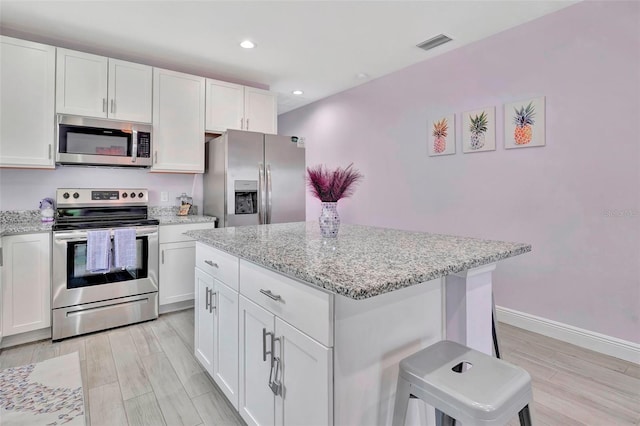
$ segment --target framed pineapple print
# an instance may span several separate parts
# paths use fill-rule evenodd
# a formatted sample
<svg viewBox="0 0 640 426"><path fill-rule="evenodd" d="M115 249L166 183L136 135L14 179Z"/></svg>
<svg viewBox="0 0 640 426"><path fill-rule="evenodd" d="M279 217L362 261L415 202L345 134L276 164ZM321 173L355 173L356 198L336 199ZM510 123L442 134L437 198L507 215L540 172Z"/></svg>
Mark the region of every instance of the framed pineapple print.
<svg viewBox="0 0 640 426"><path fill-rule="evenodd" d="M509 103L504 105L505 148L519 148L545 145L545 97L539 97L518 102Z"/></svg>
<svg viewBox="0 0 640 426"><path fill-rule="evenodd" d="M495 107L488 107L462 113L462 145L464 153L468 153L488 151L494 151L496 148L495 111Z"/></svg>
<svg viewBox="0 0 640 426"><path fill-rule="evenodd" d="M444 116L440 116L429 122L428 133L427 137L428 151L429 156L438 156L455 154L456 150L455 125L455 114Z"/></svg>

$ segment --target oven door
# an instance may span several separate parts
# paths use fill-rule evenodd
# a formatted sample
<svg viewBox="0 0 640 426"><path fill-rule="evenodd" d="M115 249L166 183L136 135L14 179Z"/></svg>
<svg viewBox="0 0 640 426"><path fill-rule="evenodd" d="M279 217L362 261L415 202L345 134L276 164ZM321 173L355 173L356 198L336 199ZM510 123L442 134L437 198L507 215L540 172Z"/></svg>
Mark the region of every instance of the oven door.
<svg viewBox="0 0 640 426"><path fill-rule="evenodd" d="M136 231L137 266L125 269L112 267L109 271L96 273L88 271L86 267L87 239L87 230L57 231L53 233L53 258L52 304L54 309L96 302L109 300L158 291L158 226L133 227Z"/></svg>

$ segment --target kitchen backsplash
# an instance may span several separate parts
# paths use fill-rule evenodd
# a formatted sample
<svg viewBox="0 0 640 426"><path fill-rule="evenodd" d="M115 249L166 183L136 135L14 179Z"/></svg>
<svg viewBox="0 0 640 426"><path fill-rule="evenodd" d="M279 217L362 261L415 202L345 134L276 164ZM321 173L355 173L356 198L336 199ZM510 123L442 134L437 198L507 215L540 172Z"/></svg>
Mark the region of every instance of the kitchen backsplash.
<svg viewBox="0 0 640 426"><path fill-rule="evenodd" d="M149 189L149 202L150 206L171 207L176 206L176 198L182 193L187 193L193 197L194 205L202 205L202 174L152 173L147 170L115 168L79 167L58 167L54 170L16 169L0 169L0 210L5 211L38 209L40 199L47 197L55 198L55 192L57 188L91 187L116 188L133 188L140 187ZM161 192L167 192L167 201L162 201Z"/></svg>

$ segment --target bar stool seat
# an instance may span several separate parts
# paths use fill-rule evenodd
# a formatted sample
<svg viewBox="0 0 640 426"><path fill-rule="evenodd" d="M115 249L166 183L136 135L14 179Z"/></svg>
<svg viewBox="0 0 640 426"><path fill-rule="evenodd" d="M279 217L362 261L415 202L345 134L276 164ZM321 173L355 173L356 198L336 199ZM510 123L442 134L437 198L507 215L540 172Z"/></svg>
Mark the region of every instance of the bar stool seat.
<svg viewBox="0 0 640 426"><path fill-rule="evenodd" d="M518 413L521 424L530 425L531 420L528 406L532 399L531 376L523 369L452 341L440 341L402 360L400 366L393 419L393 426L404 426L408 402L411 395L436 408L436 415L440 424L444 423L455 424L455 419L465 425L504 425Z"/></svg>

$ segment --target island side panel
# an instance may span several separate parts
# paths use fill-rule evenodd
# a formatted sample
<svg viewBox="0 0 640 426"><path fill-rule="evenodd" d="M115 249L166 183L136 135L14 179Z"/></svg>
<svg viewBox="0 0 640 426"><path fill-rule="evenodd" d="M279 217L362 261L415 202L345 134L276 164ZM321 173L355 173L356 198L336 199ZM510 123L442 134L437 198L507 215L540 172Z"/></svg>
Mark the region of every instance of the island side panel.
<svg viewBox="0 0 640 426"><path fill-rule="evenodd" d="M446 339L458 342L469 347L491 355L493 347L491 330L492 312L492 273L496 266L495 264L489 264L459 273L450 275L445 278L446 328Z"/></svg>
<svg viewBox="0 0 640 426"><path fill-rule="evenodd" d="M443 335L443 277L434 280L363 300L355 300L335 295L334 343L334 425L391 425L399 362L404 358L442 339ZM429 424L433 424L433 414L427 414L425 404L417 405L422 424L429 417Z"/></svg>

